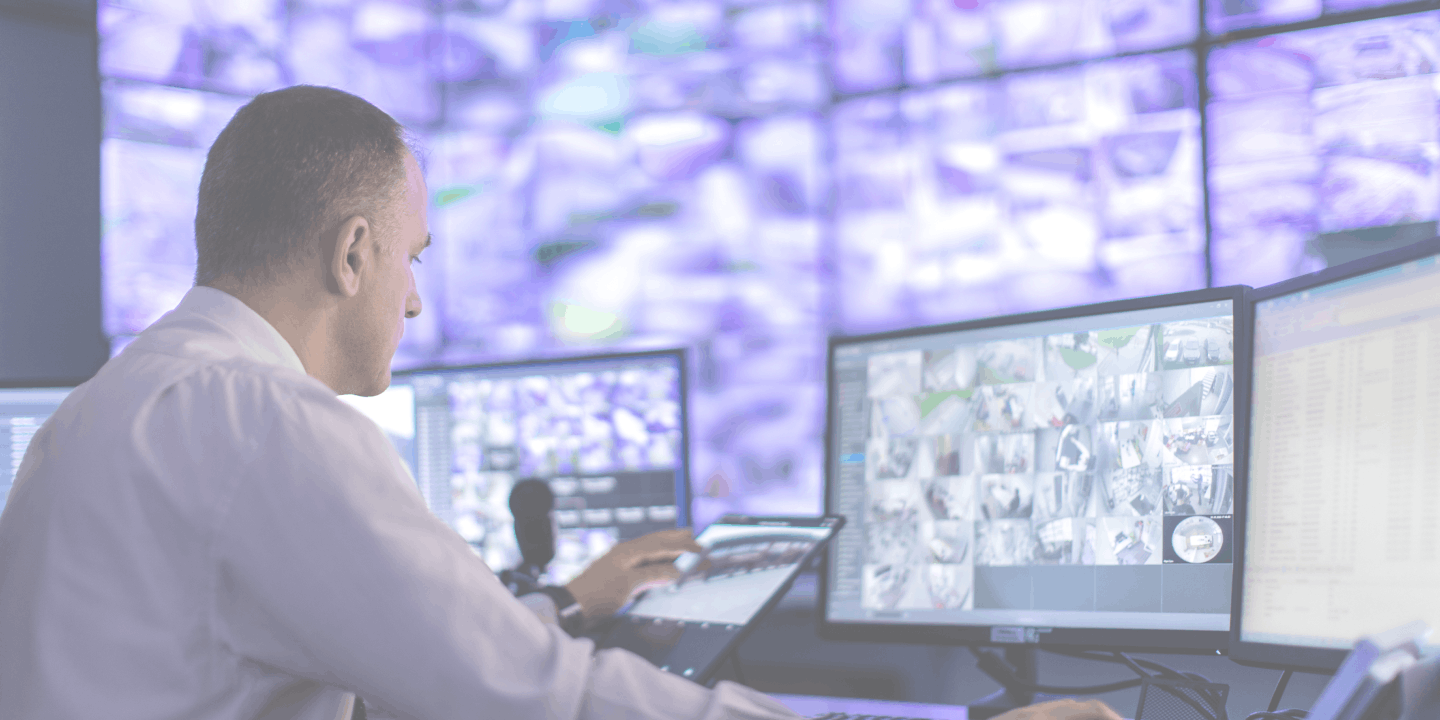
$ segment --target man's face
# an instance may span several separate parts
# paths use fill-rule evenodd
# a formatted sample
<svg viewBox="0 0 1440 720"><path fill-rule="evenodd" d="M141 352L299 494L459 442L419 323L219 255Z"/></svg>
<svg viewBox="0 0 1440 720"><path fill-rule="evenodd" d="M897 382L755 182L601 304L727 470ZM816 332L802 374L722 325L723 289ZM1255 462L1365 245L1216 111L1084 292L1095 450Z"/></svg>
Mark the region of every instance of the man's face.
<svg viewBox="0 0 1440 720"><path fill-rule="evenodd" d="M427 191L422 172L414 156L407 152L404 159L405 177L402 194L394 201L387 221L381 223L376 239L371 274L362 284L353 320L348 346L352 356L350 363L354 394L366 396L378 395L390 385L390 362L404 333L404 320L417 316L422 308L415 284L413 265L430 242L427 213Z"/></svg>

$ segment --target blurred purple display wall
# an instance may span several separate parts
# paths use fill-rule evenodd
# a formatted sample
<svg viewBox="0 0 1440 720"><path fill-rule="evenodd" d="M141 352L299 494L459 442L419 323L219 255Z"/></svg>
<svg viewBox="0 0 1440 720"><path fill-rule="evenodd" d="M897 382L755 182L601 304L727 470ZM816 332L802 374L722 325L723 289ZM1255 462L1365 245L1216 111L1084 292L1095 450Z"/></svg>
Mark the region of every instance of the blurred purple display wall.
<svg viewBox="0 0 1440 720"><path fill-rule="evenodd" d="M1183 51L1136 56L893 93L878 93L840 103L833 111L836 188L836 230L840 319L845 330L881 329L1204 287L1206 283L1198 108L1193 54Z"/></svg>
<svg viewBox="0 0 1440 720"><path fill-rule="evenodd" d="M193 280L193 204L205 151L233 112L255 93L298 83L327 84L364 96L406 123L424 150L436 246L418 270L426 311L410 324L397 367L681 345L692 347L692 470L698 523L726 511L814 513L821 507L824 337L1238 282L1264 283L1318 267L1380 226L1432 231L1436 213L1435 16L1372 19L1389 3L1369 0L530 0L104 0L99 15L105 118L103 176L105 324L116 350L179 300Z"/></svg>
<svg viewBox="0 0 1440 720"><path fill-rule="evenodd" d="M1303 30L1220 45L1209 54L1209 177L1215 283L1263 285L1356 257L1375 247L1434 237L1440 208L1440 145L1437 141L1437 71L1440 67L1440 14L1432 12Z"/></svg>

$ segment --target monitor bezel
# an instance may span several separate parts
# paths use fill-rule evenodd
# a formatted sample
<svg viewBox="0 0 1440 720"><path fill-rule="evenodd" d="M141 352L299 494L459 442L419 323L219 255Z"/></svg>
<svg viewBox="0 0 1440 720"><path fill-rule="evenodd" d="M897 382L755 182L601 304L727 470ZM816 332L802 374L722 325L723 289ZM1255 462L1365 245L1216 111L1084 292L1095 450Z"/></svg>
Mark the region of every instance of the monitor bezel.
<svg viewBox="0 0 1440 720"><path fill-rule="evenodd" d="M1440 236L1355 260L1250 291L1245 309L1249 354L1246 374L1236 378L1237 399L1243 391L1246 410L1244 421L1240 421L1237 414L1237 443L1235 460L1236 508L1234 527L1237 540L1234 562L1234 581L1232 586L1231 625L1229 642L1231 659L1240 664L1255 667L1333 672L1338 668L1350 649L1319 648L1241 640L1244 596L1243 588L1248 510L1251 420L1249 411L1253 398L1252 382L1254 369L1253 332L1257 303L1440 254Z"/></svg>
<svg viewBox="0 0 1440 720"><path fill-rule="evenodd" d="M1249 359L1248 326L1244 325L1247 286L1236 285L957 322L923 326L862 335L829 337L826 360L826 394L824 450L824 514L839 514L834 498L835 466L832 449L835 422L837 383L832 369L838 346L926 335L1032 323L1229 300L1232 304L1235 365ZM1005 645L990 632L995 625L953 625L893 624L830 620L828 613L828 577L834 562L834 553L825 553L817 579L817 632L826 640L920 644L979 645ZM1102 648L1113 650L1212 654L1226 651L1229 631L1078 628L1043 628L1045 632L1025 634L1033 638L1025 647ZM1236 388L1235 418L1241 415L1239 386Z"/></svg>
<svg viewBox="0 0 1440 720"><path fill-rule="evenodd" d="M679 370L680 403L681 455L676 481L676 527L689 527L693 516L691 483L689 415L688 396L690 391L689 380L688 350L682 346L652 350L551 356L461 365L440 364L392 371L392 381L422 374L451 373L498 370L510 368L542 368L548 366L560 367L591 362L604 362L668 357L676 360Z"/></svg>

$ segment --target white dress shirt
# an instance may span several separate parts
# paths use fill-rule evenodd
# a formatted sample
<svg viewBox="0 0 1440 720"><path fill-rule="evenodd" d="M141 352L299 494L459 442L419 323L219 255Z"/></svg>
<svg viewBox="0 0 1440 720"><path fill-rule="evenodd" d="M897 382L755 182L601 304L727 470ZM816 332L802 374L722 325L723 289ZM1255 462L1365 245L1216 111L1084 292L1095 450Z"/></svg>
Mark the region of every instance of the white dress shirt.
<svg viewBox="0 0 1440 720"><path fill-rule="evenodd" d="M796 717L774 700L729 682L710 690L658 670L636 655L571 638L511 596L461 538L428 511L391 444L374 424L309 375L286 340L260 316L221 290L199 287L69 397L32 440L0 520L0 719L31 720L105 718L109 720L333 720L347 713L354 692L370 706L406 719L768 719Z"/></svg>

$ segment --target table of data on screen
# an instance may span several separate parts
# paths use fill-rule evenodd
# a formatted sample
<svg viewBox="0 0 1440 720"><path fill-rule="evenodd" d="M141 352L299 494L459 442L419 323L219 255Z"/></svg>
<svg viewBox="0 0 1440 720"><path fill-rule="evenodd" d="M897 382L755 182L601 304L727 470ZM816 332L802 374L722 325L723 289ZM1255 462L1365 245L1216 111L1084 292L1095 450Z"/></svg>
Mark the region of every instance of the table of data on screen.
<svg viewBox="0 0 1440 720"><path fill-rule="evenodd" d="M1308 624L1319 620L1352 624L1355 635L1385 629L1366 627L1364 608L1397 603L1420 605L1433 602L1439 548L1435 518L1440 512L1440 485L1429 479L1440 460L1440 379L1440 298L1436 298L1434 267L1374 288L1346 294L1310 294L1262 303L1257 310L1257 349L1253 413L1254 421L1246 594L1264 619L1255 630L1282 635L1305 635Z"/></svg>

